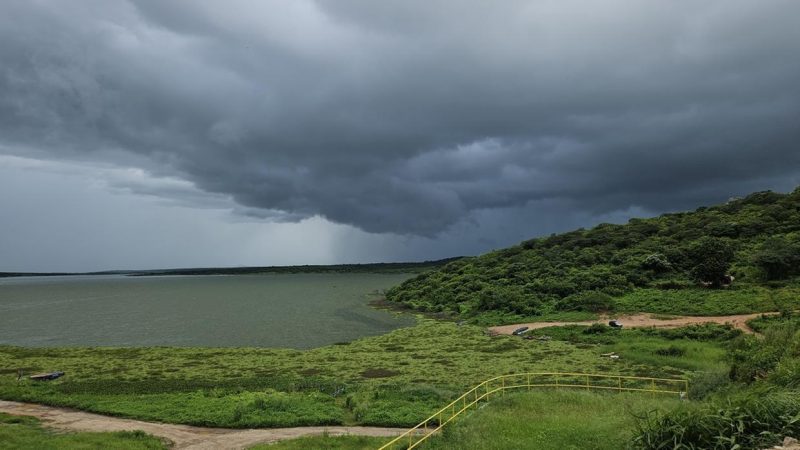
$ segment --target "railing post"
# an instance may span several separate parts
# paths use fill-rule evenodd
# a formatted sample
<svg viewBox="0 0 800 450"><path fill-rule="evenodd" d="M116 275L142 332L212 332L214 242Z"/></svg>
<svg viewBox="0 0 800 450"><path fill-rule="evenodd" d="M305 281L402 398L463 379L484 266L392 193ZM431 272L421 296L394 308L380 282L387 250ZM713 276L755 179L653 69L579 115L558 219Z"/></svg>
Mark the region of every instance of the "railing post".
<svg viewBox="0 0 800 450"><path fill-rule="evenodd" d="M501 387L502 387L501 391L501 395L504 395L505 393L505 377L504 377L501 379L502 383Z"/></svg>
<svg viewBox="0 0 800 450"><path fill-rule="evenodd" d="M530 391L531 387L531 376L529 373L527 376L527 383L528 391Z"/></svg>
<svg viewBox="0 0 800 450"><path fill-rule="evenodd" d="M588 392L589 389L589 375L586 375L585 380L586 378L586 388Z"/></svg>
<svg viewBox="0 0 800 450"><path fill-rule="evenodd" d="M618 376L618 392L622 392L622 377L620 376Z"/></svg>

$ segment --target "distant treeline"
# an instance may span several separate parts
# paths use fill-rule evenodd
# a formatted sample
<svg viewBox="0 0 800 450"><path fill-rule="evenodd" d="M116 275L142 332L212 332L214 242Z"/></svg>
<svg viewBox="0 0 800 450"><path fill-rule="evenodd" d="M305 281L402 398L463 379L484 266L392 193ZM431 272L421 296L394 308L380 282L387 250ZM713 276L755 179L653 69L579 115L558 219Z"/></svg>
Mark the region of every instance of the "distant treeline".
<svg viewBox="0 0 800 450"><path fill-rule="evenodd" d="M0 272L0 278L17 277L45 276L59 276L78 275L73 273L41 273L29 272L31 273L23 272Z"/></svg>
<svg viewBox="0 0 800 450"><path fill-rule="evenodd" d="M295 274L300 273L419 273L436 268L457 260L462 257L454 257L440 260L415 262L352 264L322 265L278 266L219 268L189 268L119 271L112 271L77 273L45 273L23 272L0 272L0 277L58 276L85 275L112 275L145 276L194 275L237 275L275 273Z"/></svg>
<svg viewBox="0 0 800 450"><path fill-rule="evenodd" d="M138 271L128 274L132 276L190 275L237 275L271 273L285 273L289 274L304 273L417 273L442 266L453 261L460 259L462 257L457 257L439 260L418 262L382 263L323 265L275 266L253 267L221 268L196 268Z"/></svg>

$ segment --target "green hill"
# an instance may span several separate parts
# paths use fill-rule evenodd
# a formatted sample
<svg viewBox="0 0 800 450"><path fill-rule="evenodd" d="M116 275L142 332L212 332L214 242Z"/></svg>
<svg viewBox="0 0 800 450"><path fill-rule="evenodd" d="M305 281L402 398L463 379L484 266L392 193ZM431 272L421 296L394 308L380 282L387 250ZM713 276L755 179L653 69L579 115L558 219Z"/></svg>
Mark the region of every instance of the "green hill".
<svg viewBox="0 0 800 450"><path fill-rule="evenodd" d="M493 322L580 313L589 314L604 311L637 311L680 314L733 314L800 307L800 191L799 187L789 194L760 192L713 207L702 207L692 212L672 213L649 219L632 219L625 225L601 224L589 230L583 229L522 242L518 245L476 257L461 259L420 275L387 292L387 301L407 308Z"/></svg>

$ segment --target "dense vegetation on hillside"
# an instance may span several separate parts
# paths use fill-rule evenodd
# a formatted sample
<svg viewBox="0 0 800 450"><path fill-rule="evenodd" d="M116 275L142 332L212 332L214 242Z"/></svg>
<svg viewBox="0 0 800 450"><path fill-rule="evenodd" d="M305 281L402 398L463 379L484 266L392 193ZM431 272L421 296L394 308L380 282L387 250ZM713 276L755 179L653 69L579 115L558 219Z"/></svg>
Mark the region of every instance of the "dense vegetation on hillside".
<svg viewBox="0 0 800 450"><path fill-rule="evenodd" d="M489 312L521 316L537 316L568 311L607 311L619 306L634 308L643 305L654 312L665 312L672 309L651 304L677 290L703 303L707 296L724 289L732 300L732 313L750 310L797 307L797 277L800 273L800 188L789 194L760 192L713 207L702 207L692 212L666 214L651 219L632 219L625 225L602 224L588 230L583 229L526 241L518 245L476 257L453 261L438 269L420 275L387 292L387 300L421 311L449 313L469 317ZM745 301L745 297L774 303L757 307L733 303ZM790 295L783 295L773 288L792 288ZM736 299L736 290L749 290L746 294ZM729 274L736 279L728 288Z"/></svg>

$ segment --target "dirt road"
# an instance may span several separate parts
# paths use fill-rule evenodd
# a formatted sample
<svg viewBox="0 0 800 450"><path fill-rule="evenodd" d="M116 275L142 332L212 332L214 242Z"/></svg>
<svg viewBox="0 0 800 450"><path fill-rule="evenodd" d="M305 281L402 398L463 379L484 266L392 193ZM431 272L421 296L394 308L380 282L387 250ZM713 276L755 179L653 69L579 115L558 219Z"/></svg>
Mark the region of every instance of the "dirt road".
<svg viewBox="0 0 800 450"><path fill-rule="evenodd" d="M41 419L45 426L66 431L81 431L102 432L132 430L141 430L149 434L168 439L173 443L175 449L243 449L261 443L268 443L310 435L320 435L326 432L331 435L341 435L345 434L389 437L398 435L408 430L397 428L326 426L265 429L246 429L242 430L198 427L192 426L147 422L88 413L69 409L0 400L0 412L16 415L32 416Z"/></svg>
<svg viewBox="0 0 800 450"><path fill-rule="evenodd" d="M515 330L521 327L527 327L532 330L555 326L578 325L590 325L594 323L607 323L611 318L615 319L625 327L642 327L675 328L690 325L708 323L729 324L748 333L754 333L745 322L762 315L771 315L779 313L756 313L752 314L720 316L673 316L668 319L657 319L648 314L639 314L626 316L610 317L590 321L568 322L538 322L490 327L489 331L495 334L501 334L510 335Z"/></svg>

